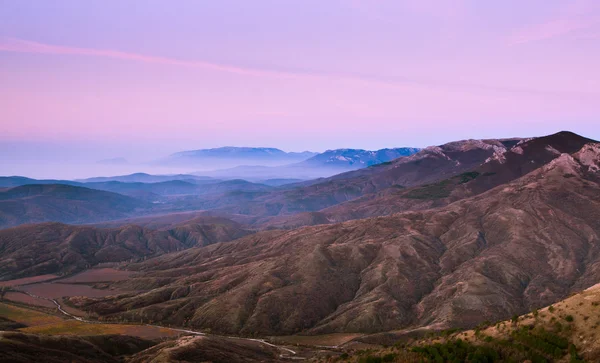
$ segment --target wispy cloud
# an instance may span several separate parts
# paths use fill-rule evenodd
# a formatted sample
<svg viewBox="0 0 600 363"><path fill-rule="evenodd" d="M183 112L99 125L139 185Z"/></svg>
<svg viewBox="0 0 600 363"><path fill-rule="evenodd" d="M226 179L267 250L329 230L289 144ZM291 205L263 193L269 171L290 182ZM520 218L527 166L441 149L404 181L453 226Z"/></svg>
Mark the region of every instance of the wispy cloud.
<svg viewBox="0 0 600 363"><path fill-rule="evenodd" d="M590 95L583 93L578 93L548 90L544 90L473 83L419 79L409 77L352 73L303 69L268 68L270 69L253 68L193 60L184 60L167 57L140 54L115 50L53 45L22 39L6 37L0 37L0 51L19 53L57 55L69 55L99 57L166 65L196 68L249 76L270 77L304 79L311 78L315 79L352 81L391 86L414 86L441 89L452 92L456 91L479 92L484 91L506 93L521 93L538 95L568 97L573 96L578 97Z"/></svg>
<svg viewBox="0 0 600 363"><path fill-rule="evenodd" d="M575 0L558 9L558 15L544 22L525 27L509 37L509 45L511 46L546 40L569 35L573 35L577 38L585 38L591 32L597 31L597 27L600 26L600 8L596 1L580 0Z"/></svg>
<svg viewBox="0 0 600 363"><path fill-rule="evenodd" d="M244 75L259 76L272 75L281 76L293 76L292 74L288 74L275 71L268 71L234 66L208 62L183 60L172 58L146 55L121 51L89 48L54 45L47 44L15 38L0 37L0 51L22 53L52 54L57 55L76 55L101 57L158 64L200 68L217 71Z"/></svg>
<svg viewBox="0 0 600 363"><path fill-rule="evenodd" d="M567 35L583 30L590 29L595 25L600 23L600 19L564 18L566 19L557 19L531 27L511 37L510 45L516 45L545 40ZM581 35L577 37L585 37L585 33Z"/></svg>

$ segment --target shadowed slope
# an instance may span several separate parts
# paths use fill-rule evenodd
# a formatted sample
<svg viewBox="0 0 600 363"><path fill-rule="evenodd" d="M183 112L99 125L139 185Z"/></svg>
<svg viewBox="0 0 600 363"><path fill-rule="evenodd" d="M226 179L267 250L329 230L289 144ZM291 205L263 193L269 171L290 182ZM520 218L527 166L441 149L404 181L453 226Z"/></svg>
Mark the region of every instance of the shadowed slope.
<svg viewBox="0 0 600 363"><path fill-rule="evenodd" d="M0 279L11 279L50 273L69 274L100 263L125 261L184 249L195 246L203 246L218 242L230 241L252 233L239 224L223 218L209 217L198 217L181 224L160 230L154 230L133 225L127 225L119 228L103 229L86 226L74 226L57 223L49 223L21 226L0 231Z"/></svg>
<svg viewBox="0 0 600 363"><path fill-rule="evenodd" d="M16 187L5 191L0 191L0 228L26 223L32 223L50 221L54 221L70 223L83 223L94 220L122 218L139 209L148 207L148 204L137 199L114 193L79 187L59 184L37 185L33 184Z"/></svg>

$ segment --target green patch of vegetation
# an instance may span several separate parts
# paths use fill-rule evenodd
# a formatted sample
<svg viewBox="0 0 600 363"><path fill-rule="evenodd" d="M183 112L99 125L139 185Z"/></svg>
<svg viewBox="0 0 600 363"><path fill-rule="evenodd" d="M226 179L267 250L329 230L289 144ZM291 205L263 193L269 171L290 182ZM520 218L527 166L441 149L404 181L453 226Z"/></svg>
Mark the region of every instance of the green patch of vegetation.
<svg viewBox="0 0 600 363"><path fill-rule="evenodd" d="M415 199L422 199L426 200L431 199L439 199L448 197L450 195L451 189L449 188L452 184L450 180L445 180L438 183L425 185L411 190L404 194L404 198Z"/></svg>
<svg viewBox="0 0 600 363"><path fill-rule="evenodd" d="M413 347L412 351L420 354L425 362L517 362L530 361L534 363L541 362L550 362L569 357L572 362L582 362L574 345L570 344L568 340L550 331L532 326L526 326L514 331L507 339L494 339L490 336L486 336L476 344L463 341L459 339L449 340L443 343Z"/></svg>
<svg viewBox="0 0 600 363"><path fill-rule="evenodd" d="M389 162L384 162L377 164L370 165L369 167L378 167L382 166L391 165L392 163L392 161L387 161Z"/></svg>
<svg viewBox="0 0 600 363"><path fill-rule="evenodd" d="M565 319L568 322L572 322L574 321L574 317L571 315L567 315L566 314Z"/></svg>
<svg viewBox="0 0 600 363"><path fill-rule="evenodd" d="M390 362L394 362L398 354L394 353L389 353L382 356L375 356L371 355L359 358L359 363L379 363Z"/></svg>
<svg viewBox="0 0 600 363"><path fill-rule="evenodd" d="M459 180L459 184L463 184L475 179L481 174L478 172L472 171L474 172L466 172L459 175L457 177Z"/></svg>
<svg viewBox="0 0 600 363"><path fill-rule="evenodd" d="M488 177L486 176L492 176L498 173L494 172L485 172L481 175L484 176Z"/></svg>
<svg viewBox="0 0 600 363"><path fill-rule="evenodd" d="M449 197L454 186L467 183L472 180L476 179L481 174L478 172L472 171L474 172L466 172L445 180L435 183L421 186L408 191L403 197L411 199L421 199L425 200L434 199L440 199Z"/></svg>

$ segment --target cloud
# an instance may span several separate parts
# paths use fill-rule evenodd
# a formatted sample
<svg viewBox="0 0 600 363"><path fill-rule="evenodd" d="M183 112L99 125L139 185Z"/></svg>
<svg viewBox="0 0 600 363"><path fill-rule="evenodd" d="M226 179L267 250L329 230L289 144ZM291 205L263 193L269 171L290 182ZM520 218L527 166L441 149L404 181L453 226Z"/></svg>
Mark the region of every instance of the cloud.
<svg viewBox="0 0 600 363"><path fill-rule="evenodd" d="M0 37L0 51L31 54L68 55L99 57L166 65L195 68L248 76L285 78L290 79L305 79L310 78L314 79L350 81L391 86L415 86L427 88L440 89L452 92L459 91L473 92L477 93L483 91L501 93L519 93L548 96L567 97L592 96L585 93L579 93L492 85L462 82L443 81L397 76L327 71L295 68L296 69L272 68L266 69L246 67L193 60L183 60L174 58L139 54L115 50L53 45L22 39L6 37Z"/></svg>
<svg viewBox="0 0 600 363"><path fill-rule="evenodd" d="M27 40L5 37L0 38L0 51L23 53L50 54L59 55L74 55L102 57L132 61L138 61L148 63L190 67L244 75L257 76L273 75L280 76L290 76L292 75L274 71L266 71L257 69L253 69L200 61L194 61L182 60L166 57L144 55L140 54L120 51L55 45L51 45Z"/></svg>
<svg viewBox="0 0 600 363"><path fill-rule="evenodd" d="M584 38L588 36L589 31L597 31L596 26L600 25L600 8L597 2L586 0L577 0L568 3L558 9L558 16L541 23L532 25L524 28L509 37L509 45L511 46L546 40L569 35L574 35L578 38Z"/></svg>
<svg viewBox="0 0 600 363"><path fill-rule="evenodd" d="M510 39L509 45L516 45L545 40L562 36L573 33L577 31L589 29L599 22L593 19L566 18L564 19L557 19L531 27L518 33Z"/></svg>

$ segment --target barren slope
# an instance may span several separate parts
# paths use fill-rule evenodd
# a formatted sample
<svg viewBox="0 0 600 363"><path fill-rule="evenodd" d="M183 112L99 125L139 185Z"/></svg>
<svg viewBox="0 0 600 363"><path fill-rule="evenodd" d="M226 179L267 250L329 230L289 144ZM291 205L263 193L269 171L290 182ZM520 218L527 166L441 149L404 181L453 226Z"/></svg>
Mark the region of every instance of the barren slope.
<svg viewBox="0 0 600 363"><path fill-rule="evenodd" d="M75 226L56 223L47 223L22 226L0 230L0 279L4 280L50 273L69 274L103 262L117 262L181 250L186 248L233 240L252 233L239 224L223 218L209 217L198 217L181 224L160 230L155 230L132 225L108 229L104 229L86 226Z"/></svg>
<svg viewBox="0 0 600 363"><path fill-rule="evenodd" d="M449 327L474 325L484 320L497 320L560 300L572 292L600 281L600 189L599 180L600 146L590 143L575 155L563 154L548 164L516 180L474 197L461 200L442 208L369 219L283 231L262 232L230 243L214 245L159 257L130 267L143 273L143 278L117 283L139 288L152 281L156 289L136 296L100 299L73 299L79 306L106 315L136 320L160 321L229 333L254 334L271 334L386 331L411 326Z"/></svg>

